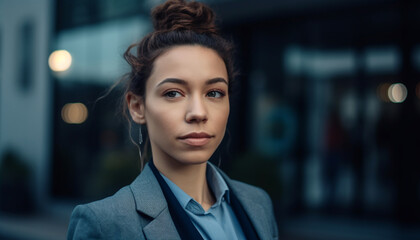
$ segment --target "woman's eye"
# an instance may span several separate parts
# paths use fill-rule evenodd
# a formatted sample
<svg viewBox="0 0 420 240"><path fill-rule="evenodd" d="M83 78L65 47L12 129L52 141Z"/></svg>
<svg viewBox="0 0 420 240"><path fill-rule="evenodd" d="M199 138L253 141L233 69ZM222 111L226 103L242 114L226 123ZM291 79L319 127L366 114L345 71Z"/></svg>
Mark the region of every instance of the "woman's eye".
<svg viewBox="0 0 420 240"><path fill-rule="evenodd" d="M210 91L211 92L207 93L207 96L213 98L220 98L226 95L222 92L220 91Z"/></svg>
<svg viewBox="0 0 420 240"><path fill-rule="evenodd" d="M167 92L163 95L169 98L174 98L182 96L181 93L180 93L177 91L171 91Z"/></svg>

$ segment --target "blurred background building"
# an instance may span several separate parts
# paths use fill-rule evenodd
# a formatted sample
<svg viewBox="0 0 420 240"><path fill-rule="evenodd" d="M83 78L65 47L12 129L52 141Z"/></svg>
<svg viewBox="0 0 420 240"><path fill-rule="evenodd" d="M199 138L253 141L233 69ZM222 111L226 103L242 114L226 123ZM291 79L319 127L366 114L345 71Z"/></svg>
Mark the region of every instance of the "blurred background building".
<svg viewBox="0 0 420 240"><path fill-rule="evenodd" d="M272 195L282 239L420 239L420 1L372 0L206 0L220 18L219 25L223 34L236 43L237 64L241 73L232 103L228 132L222 148L215 154L222 156L221 168L234 178L262 187ZM108 196L134 179L140 170L136 149L129 141L128 127L119 110L120 87L106 95L109 88L129 69L121 56L127 47L152 30L149 15L151 8L162 1L155 0L0 0L0 239L64 239L70 212L75 205Z"/></svg>

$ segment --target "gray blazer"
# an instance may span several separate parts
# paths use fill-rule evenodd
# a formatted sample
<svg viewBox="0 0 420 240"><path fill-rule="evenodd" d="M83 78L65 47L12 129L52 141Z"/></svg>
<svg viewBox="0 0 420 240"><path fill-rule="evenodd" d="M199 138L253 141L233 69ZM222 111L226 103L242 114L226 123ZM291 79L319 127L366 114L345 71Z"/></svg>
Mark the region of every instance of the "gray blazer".
<svg viewBox="0 0 420 240"><path fill-rule="evenodd" d="M170 239L181 239L172 220L168 208L167 203L159 185L148 164L144 169L138 177L128 186L121 189L112 196L92 203L77 206L74 210L72 214L68 231L67 239ZM267 193L261 189L250 185L229 179L224 173L219 170L225 180L232 190L236 195L255 228L260 239L278 239L278 232L271 201Z"/></svg>

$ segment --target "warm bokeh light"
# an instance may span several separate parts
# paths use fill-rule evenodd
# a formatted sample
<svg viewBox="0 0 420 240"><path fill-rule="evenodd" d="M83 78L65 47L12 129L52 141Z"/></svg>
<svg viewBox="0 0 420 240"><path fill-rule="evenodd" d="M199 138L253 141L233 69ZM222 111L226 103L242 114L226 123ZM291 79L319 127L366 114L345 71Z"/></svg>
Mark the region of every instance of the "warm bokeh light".
<svg viewBox="0 0 420 240"><path fill-rule="evenodd" d="M390 102L390 100L388 96L388 89L390 88L391 84L389 83L383 83L378 86L377 91L378 96L382 101L386 102Z"/></svg>
<svg viewBox="0 0 420 240"><path fill-rule="evenodd" d="M407 89L405 85L401 83L394 83L396 84L392 84L388 89L388 96L391 102L396 103L400 103L404 102L407 96Z"/></svg>
<svg viewBox="0 0 420 240"><path fill-rule="evenodd" d="M88 113L87 107L84 104L80 103L69 103L65 105L64 105L61 112L62 117L63 121L69 124L80 124L84 122L87 119Z"/></svg>
<svg viewBox="0 0 420 240"><path fill-rule="evenodd" d="M48 62L49 64L50 69L56 72L62 72L67 70L70 68L72 61L72 57L70 53L68 51L64 50L56 50L50 54Z"/></svg>

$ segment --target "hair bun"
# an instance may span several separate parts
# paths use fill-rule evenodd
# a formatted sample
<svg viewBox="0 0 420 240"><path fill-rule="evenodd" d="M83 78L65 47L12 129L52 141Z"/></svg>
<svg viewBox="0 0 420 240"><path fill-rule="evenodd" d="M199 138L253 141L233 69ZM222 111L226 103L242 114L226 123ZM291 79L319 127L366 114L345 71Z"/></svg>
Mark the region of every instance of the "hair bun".
<svg viewBox="0 0 420 240"><path fill-rule="evenodd" d="M152 12L153 24L156 31L165 31L186 30L190 30L199 33L218 33L214 22L214 13L209 7L202 3L193 1L194 2L187 2L184 0L170 0L156 7Z"/></svg>

